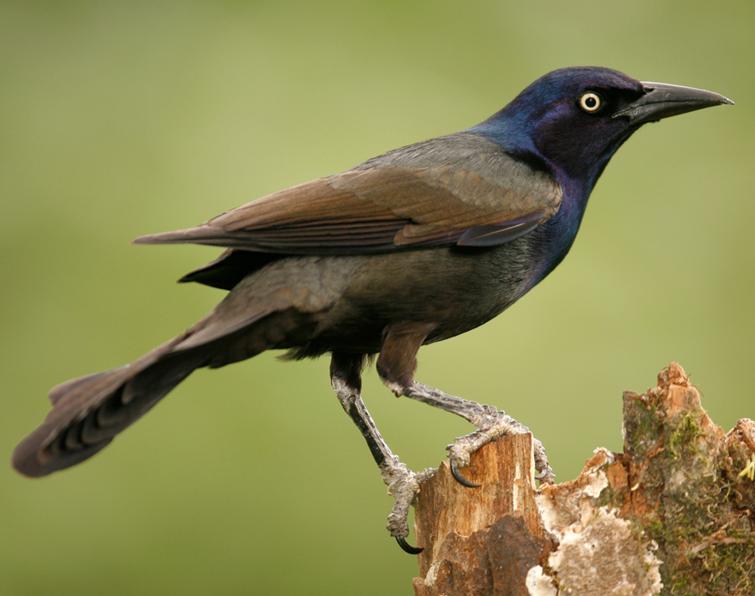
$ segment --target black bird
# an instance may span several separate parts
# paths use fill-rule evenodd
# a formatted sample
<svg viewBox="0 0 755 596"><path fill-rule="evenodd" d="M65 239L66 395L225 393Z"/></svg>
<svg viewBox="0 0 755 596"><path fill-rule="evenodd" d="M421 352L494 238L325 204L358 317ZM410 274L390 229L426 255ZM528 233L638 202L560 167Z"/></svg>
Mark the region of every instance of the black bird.
<svg viewBox="0 0 755 596"><path fill-rule="evenodd" d="M687 87L638 81L609 68L585 67L556 70L535 81L501 111L467 130L393 150L346 171L274 193L223 214L196 228L138 238L137 243L194 243L227 248L217 260L181 279L229 290L211 315L129 365L64 383L50 391L52 409L40 427L20 443L13 455L13 466L24 475L37 477L74 465L94 455L198 367L216 368L274 349L286 349L291 360L331 354L330 378L341 404L362 433L395 501L387 527L405 551L419 552L407 544L407 515L421 475L410 471L387 446L360 397L361 372L367 358L378 353L377 370L382 380L398 396L406 396L462 416L478 429L449 446L449 461L459 482L475 487L458 472L476 448L502 434L528 430L498 409L455 397L414 381L417 353L422 345L454 337L491 320L538 283L564 259L576 236L591 190L614 152L643 124L688 111L734 102L716 93ZM542 445L536 441L536 463L541 479L553 479Z"/></svg>

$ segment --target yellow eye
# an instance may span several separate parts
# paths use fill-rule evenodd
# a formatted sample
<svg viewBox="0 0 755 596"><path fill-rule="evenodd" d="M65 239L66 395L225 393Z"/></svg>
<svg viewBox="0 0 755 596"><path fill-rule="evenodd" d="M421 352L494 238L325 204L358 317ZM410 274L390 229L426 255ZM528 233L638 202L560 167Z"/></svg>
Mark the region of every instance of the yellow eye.
<svg viewBox="0 0 755 596"><path fill-rule="evenodd" d="M593 92L587 92L582 95L579 100L579 105L585 112L592 113L596 112L600 109L602 105L602 101L599 95Z"/></svg>

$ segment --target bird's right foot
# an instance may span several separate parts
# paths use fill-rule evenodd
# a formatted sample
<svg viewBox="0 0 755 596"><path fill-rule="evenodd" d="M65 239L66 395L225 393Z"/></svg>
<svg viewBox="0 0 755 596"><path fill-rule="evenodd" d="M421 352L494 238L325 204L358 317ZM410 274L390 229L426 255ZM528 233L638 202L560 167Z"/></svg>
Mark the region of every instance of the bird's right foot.
<svg viewBox="0 0 755 596"><path fill-rule="evenodd" d="M481 486L469 480L460 472L460 468L468 466L472 454L486 444L504 435L530 433L528 428L504 412L491 406L476 404L481 410L474 417L474 422L478 429L473 432L458 438L447 447L449 458L449 464L452 475L462 485L472 489ZM533 446L536 472L539 480L550 483L554 481L555 476L547 458L545 450L541 442L533 436Z"/></svg>
<svg viewBox="0 0 755 596"><path fill-rule="evenodd" d="M480 486L465 477L459 470L469 465L472 454L484 445L504 435L530 433L527 427L504 412L492 406L485 405L448 394L442 391L417 382L402 384L386 382L395 395L403 395L460 416L477 427L476 431L458 438L448 447L449 463L453 477L461 484L467 487L474 488ZM555 478L542 443L533 437L533 445L535 465L538 481L552 483Z"/></svg>

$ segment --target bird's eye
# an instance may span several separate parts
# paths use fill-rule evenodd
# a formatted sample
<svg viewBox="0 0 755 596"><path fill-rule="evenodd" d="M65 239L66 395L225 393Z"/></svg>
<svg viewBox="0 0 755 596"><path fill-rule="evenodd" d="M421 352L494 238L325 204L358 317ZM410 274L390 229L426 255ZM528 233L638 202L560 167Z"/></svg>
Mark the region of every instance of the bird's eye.
<svg viewBox="0 0 755 596"><path fill-rule="evenodd" d="M582 95L579 99L579 105L584 112L591 113L595 113L600 109L602 105L602 101L601 97L597 94L593 92L587 92Z"/></svg>

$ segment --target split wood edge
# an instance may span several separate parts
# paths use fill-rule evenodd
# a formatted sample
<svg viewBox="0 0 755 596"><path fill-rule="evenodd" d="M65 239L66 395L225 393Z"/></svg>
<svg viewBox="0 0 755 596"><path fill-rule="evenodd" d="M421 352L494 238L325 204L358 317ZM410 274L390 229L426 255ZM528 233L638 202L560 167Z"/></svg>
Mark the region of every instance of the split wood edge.
<svg viewBox="0 0 755 596"><path fill-rule="evenodd" d="M416 596L517 594L544 596L563 594L595 595L706 594L755 594L755 422L742 418L728 434L713 423L701 406L700 395L680 365L673 363L658 374L658 385L643 394L628 392L624 395L624 452L618 454L598 447L576 480L536 488L531 435L506 436L478 450L463 474L482 487L470 490L455 482L445 462L432 477L423 482L415 504L416 542L426 548L419 558L419 576L412 581Z"/></svg>

